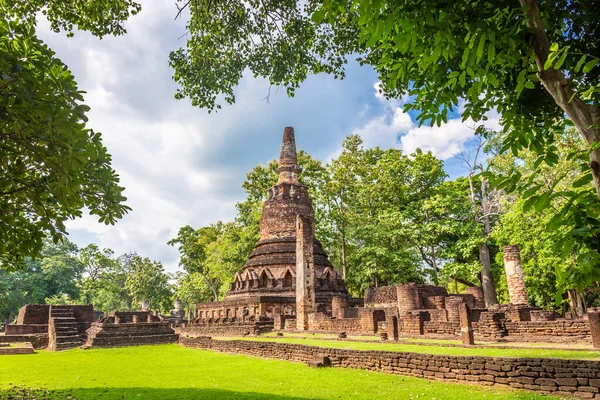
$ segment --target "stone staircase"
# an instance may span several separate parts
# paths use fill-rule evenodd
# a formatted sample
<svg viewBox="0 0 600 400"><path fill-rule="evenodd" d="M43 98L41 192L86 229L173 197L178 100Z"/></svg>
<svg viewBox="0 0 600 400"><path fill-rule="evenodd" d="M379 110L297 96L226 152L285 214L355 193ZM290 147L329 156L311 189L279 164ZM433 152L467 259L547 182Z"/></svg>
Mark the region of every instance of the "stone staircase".
<svg viewBox="0 0 600 400"><path fill-rule="evenodd" d="M59 351L74 348L81 345L80 336L78 330L78 324L75 318L73 308L69 306L52 305L50 309L49 325L48 329L49 335L49 350Z"/></svg>

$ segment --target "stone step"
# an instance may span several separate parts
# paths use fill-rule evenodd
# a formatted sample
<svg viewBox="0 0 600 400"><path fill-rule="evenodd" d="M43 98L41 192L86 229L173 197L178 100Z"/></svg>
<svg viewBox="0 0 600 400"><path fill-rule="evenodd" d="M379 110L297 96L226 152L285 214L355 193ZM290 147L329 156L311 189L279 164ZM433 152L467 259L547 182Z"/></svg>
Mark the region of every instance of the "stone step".
<svg viewBox="0 0 600 400"><path fill-rule="evenodd" d="M69 342L67 343L57 343L55 349L58 351L62 350L66 350L79 347L82 344L79 342Z"/></svg>
<svg viewBox="0 0 600 400"><path fill-rule="evenodd" d="M73 311L63 310L53 310L50 315L52 316L56 316L63 315L72 316L74 315Z"/></svg>
<svg viewBox="0 0 600 400"><path fill-rule="evenodd" d="M76 330L78 329L78 324L62 324L60 325L55 325L55 331Z"/></svg>
<svg viewBox="0 0 600 400"><path fill-rule="evenodd" d="M78 335L72 335L68 336L56 337L55 340L56 344L63 343L68 343L75 342L80 343L80 339Z"/></svg>
<svg viewBox="0 0 600 400"><path fill-rule="evenodd" d="M74 324L76 325L77 323L75 319L73 318L57 318L53 320L55 325Z"/></svg>
<svg viewBox="0 0 600 400"><path fill-rule="evenodd" d="M55 336L58 338L59 337L70 337L75 336L79 337L79 332L76 330L71 330L69 331L55 332Z"/></svg>

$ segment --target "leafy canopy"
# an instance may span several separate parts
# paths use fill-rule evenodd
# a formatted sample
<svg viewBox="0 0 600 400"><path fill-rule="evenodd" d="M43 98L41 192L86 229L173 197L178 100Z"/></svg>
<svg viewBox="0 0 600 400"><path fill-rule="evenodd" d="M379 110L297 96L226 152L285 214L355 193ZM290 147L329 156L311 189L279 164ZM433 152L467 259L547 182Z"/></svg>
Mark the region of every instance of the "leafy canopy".
<svg viewBox="0 0 600 400"><path fill-rule="evenodd" d="M0 264L9 269L25 268L25 256L37 257L41 249L44 236L48 233L56 243L66 235L64 221L81 216L84 208L107 224L113 224L128 211L117 174L111 167L111 157L102 143L100 133L86 128L88 107L83 102L83 92L79 90L70 71L36 35L34 27L40 12L48 19L54 31L64 30L71 34L74 28L86 30L99 37L110 34L117 35L124 33L123 21L140 10L138 3L128 0L77 1L33 1L0 0L0 119L0 225Z"/></svg>

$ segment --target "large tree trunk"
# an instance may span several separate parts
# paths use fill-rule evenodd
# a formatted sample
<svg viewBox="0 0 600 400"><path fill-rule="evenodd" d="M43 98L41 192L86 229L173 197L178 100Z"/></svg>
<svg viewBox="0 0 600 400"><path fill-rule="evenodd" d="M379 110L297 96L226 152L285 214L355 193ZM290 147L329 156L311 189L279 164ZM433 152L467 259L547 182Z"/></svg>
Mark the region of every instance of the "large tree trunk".
<svg viewBox="0 0 600 400"><path fill-rule="evenodd" d="M565 75L563 71L552 68L544 70L545 63L550 53L550 43L543 25L537 0L520 0L520 5L527 10L527 25L532 31L529 44L533 52L538 70L538 75L544 87L548 91L555 101L573 122L588 145L600 141L600 107L584 103L579 96L575 95L571 82ZM600 149L595 149L590 154L590 166L598 198L600 201Z"/></svg>
<svg viewBox="0 0 600 400"><path fill-rule="evenodd" d="M585 309L583 301L581 296L575 288L567 290L570 306L571 312L574 316L581 317L585 313Z"/></svg>
<svg viewBox="0 0 600 400"><path fill-rule="evenodd" d="M439 283L438 269L436 256L435 247L433 246L431 246L432 256L431 258L432 262L431 264L433 269L434 274L433 278L435 286L436 285L440 284Z"/></svg>
<svg viewBox="0 0 600 400"><path fill-rule="evenodd" d="M346 280L347 272L346 250L346 239L345 234L346 233L342 232L342 252L341 256L342 270L342 276L344 281Z"/></svg>
<svg viewBox="0 0 600 400"><path fill-rule="evenodd" d="M490 307L490 306L498 303L493 278L490 267L491 262L490 259L490 252L489 247L485 242L479 246L479 258L482 266L481 273L481 284L484 296L486 307Z"/></svg>

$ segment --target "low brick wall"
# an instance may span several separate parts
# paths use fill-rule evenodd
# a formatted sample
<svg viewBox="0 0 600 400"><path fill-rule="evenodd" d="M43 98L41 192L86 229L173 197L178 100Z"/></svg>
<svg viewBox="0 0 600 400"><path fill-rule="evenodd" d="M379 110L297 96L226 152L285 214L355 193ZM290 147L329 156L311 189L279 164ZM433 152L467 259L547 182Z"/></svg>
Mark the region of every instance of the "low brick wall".
<svg viewBox="0 0 600 400"><path fill-rule="evenodd" d="M30 342L33 345L34 349L43 349L47 348L48 344L48 333L42 334L18 335L0 335L0 343Z"/></svg>
<svg viewBox="0 0 600 400"><path fill-rule="evenodd" d="M185 347L205 349L228 353L240 354L298 362L310 362L317 356L328 356L333 367L353 368L439 380L458 382L467 382L521 389L567 396L575 396L585 398L600 398L600 361L524 358L507 358L429 355L425 354L381 351L365 351L315 347L302 345L271 342L235 340L214 340L209 337L188 338L180 337L179 343Z"/></svg>
<svg viewBox="0 0 600 400"><path fill-rule="evenodd" d="M505 325L508 335L537 336L543 335L548 336L560 336L564 337L581 336L585 336L590 337L590 326L587 320L563 320L547 321L526 321L520 322L506 321Z"/></svg>
<svg viewBox="0 0 600 400"><path fill-rule="evenodd" d="M273 322L264 323L232 322L230 323L198 324L194 324L179 328L178 332L182 335L189 336L239 336L261 334L271 332L273 329Z"/></svg>
<svg viewBox="0 0 600 400"><path fill-rule="evenodd" d="M5 331L6 335L23 335L27 334L48 333L48 324L28 325L22 325L10 324L6 326Z"/></svg>

